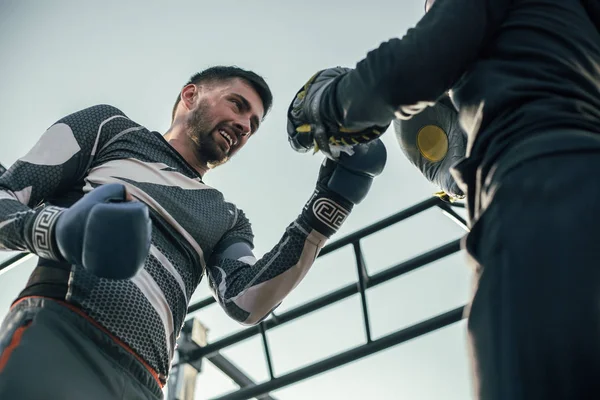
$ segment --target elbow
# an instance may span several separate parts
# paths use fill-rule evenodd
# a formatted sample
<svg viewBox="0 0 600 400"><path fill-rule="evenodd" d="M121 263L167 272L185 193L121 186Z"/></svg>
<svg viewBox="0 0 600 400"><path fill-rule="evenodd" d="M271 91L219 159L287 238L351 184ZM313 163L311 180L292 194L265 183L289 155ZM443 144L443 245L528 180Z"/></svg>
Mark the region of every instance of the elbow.
<svg viewBox="0 0 600 400"><path fill-rule="evenodd" d="M241 325L246 326L255 326L259 324L267 318L269 314L269 312L265 313L262 313L250 314L247 319L243 321L239 321Z"/></svg>
<svg viewBox="0 0 600 400"><path fill-rule="evenodd" d="M259 302L250 302L243 304L236 304L230 303L231 305L225 309L227 314L233 319L244 326L256 326L265 320L270 314L273 311L281 304L281 301L273 302L275 301L263 301Z"/></svg>
<svg viewBox="0 0 600 400"><path fill-rule="evenodd" d="M279 304L274 307L272 303L264 302L240 302L240 297L234 301L225 303L223 308L228 316L243 326L253 326L257 325L267 318L268 316Z"/></svg>
<svg viewBox="0 0 600 400"><path fill-rule="evenodd" d="M264 305L255 308L254 311L249 313L248 317L241 323L247 326L255 326L259 324L265 320L281 303L281 302L274 305L272 304L266 306Z"/></svg>

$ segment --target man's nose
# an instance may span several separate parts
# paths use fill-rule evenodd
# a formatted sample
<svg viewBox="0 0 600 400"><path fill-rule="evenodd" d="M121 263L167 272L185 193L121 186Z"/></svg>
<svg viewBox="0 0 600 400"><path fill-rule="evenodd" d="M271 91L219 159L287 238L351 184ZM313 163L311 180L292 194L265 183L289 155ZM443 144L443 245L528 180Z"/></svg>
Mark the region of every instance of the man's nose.
<svg viewBox="0 0 600 400"><path fill-rule="evenodd" d="M251 132L251 124L249 119L244 118L242 119L238 119L235 123L234 125L236 130L240 136L246 136L250 134Z"/></svg>

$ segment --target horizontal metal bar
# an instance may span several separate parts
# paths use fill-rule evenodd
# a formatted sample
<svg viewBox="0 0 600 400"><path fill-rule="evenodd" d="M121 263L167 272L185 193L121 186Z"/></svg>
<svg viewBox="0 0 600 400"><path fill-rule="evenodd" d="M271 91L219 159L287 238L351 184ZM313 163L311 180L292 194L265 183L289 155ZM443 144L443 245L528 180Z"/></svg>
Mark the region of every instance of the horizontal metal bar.
<svg viewBox="0 0 600 400"><path fill-rule="evenodd" d="M318 257L323 256L340 248L353 243L367 236L377 232L403 220L444 202L437 197L432 197L421 202L364 228L335 241L325 246L320 252ZM216 302L213 297L208 297L204 299L192 304L188 308L188 313L195 312Z"/></svg>
<svg viewBox="0 0 600 400"><path fill-rule="evenodd" d="M370 288L378 285L398 276L409 272L428 264L455 253L461 250L460 244L462 240L456 239L446 244L389 268L371 276L366 286Z"/></svg>
<svg viewBox="0 0 600 400"><path fill-rule="evenodd" d="M448 204L452 207L456 208L460 208L465 209L466 207L466 203L463 201L459 202L455 202L445 203Z"/></svg>
<svg viewBox="0 0 600 400"><path fill-rule="evenodd" d="M389 268L376 274L372 275L367 283L367 288L371 288L403 274L432 262L443 258L460 250L460 238L418 256ZM297 307L277 316L277 319L269 319L264 322L264 328L267 330L294 320L322 308L349 297L359 292L359 289L355 282L337 290ZM249 338L260 333L258 326L252 326L193 351L187 354L181 353L181 363L192 362L204 356L208 355Z"/></svg>
<svg viewBox="0 0 600 400"><path fill-rule="evenodd" d="M257 384L252 380L234 364L220 353L216 353L206 358L212 363L212 364L220 370L242 388L246 387L250 387ZM263 393L263 394L256 396L257 399L262 400L275 400L275 398L269 395L268 392Z"/></svg>
<svg viewBox="0 0 600 400"><path fill-rule="evenodd" d="M0 275L5 272L9 270L20 261L24 261L25 258L28 258L33 256L33 254L26 252L22 252L24 253L19 253L1 262L0 263Z"/></svg>
<svg viewBox="0 0 600 400"><path fill-rule="evenodd" d="M197 311L210 305L214 303L216 303L216 301L214 297L208 297L204 299L199 301L198 302L193 304L188 307L188 314Z"/></svg>
<svg viewBox="0 0 600 400"><path fill-rule="evenodd" d="M409 218L415 215L439 204L443 201L437 197L431 197L406 209L350 234L324 247L320 253L320 257L340 248L353 243L363 238L386 228L401 221Z"/></svg>
<svg viewBox="0 0 600 400"><path fill-rule="evenodd" d="M246 400L279 389L341 366L402 343L458 322L464 317L464 305L452 310L406 328L387 335L374 341L351 349L329 358L325 359L263 383L248 387L211 400Z"/></svg>
<svg viewBox="0 0 600 400"><path fill-rule="evenodd" d="M320 253L319 257L329 253L363 238L367 236L417 214L439 204L443 201L436 197L432 197L415 205L377 222L331 243L323 248ZM11 257L0 263L0 272L10 267L15 263L28 256L33 256L30 253L24 252ZM189 306L188 313L192 313L215 303L214 297L208 297Z"/></svg>
<svg viewBox="0 0 600 400"><path fill-rule="evenodd" d="M467 221L456 212L450 205L446 204L439 204L438 206L442 211L444 215L445 215L452 220L459 226L464 230L467 232L470 232L470 228L468 226Z"/></svg>

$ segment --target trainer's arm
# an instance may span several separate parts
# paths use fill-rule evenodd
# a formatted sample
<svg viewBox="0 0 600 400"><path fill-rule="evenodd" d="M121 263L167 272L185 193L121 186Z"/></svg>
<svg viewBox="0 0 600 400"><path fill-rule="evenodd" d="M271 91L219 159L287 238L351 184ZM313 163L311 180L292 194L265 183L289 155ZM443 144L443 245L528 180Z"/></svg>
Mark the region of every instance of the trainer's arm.
<svg viewBox="0 0 600 400"><path fill-rule="evenodd" d="M253 253L251 241L241 240L231 243L214 257L207 267L210 286L216 299L230 317L245 325L252 325L260 322L296 287L308 272L327 238L312 228L300 215L293 223L289 225L278 243L258 261Z"/></svg>
<svg viewBox="0 0 600 400"><path fill-rule="evenodd" d="M102 126L104 122L116 117L124 117L120 111L111 106L101 105L88 108L66 116L49 127L27 154L19 159L4 173L0 175L0 250L28 251L44 258L57 260L61 258L49 233L55 222L60 206L43 204L69 190L82 179L97 152L108 138L102 135Z"/></svg>
<svg viewBox="0 0 600 400"><path fill-rule="evenodd" d="M364 59L357 63L356 68L341 78L336 84L336 88L325 95L325 108L336 114L332 117L345 128L358 130L374 125L384 126L395 118L408 118L434 102L453 86L476 58L490 36L494 33L512 3L512 0L437 0L427 14L400 39L395 38L381 44L377 49L370 51Z"/></svg>

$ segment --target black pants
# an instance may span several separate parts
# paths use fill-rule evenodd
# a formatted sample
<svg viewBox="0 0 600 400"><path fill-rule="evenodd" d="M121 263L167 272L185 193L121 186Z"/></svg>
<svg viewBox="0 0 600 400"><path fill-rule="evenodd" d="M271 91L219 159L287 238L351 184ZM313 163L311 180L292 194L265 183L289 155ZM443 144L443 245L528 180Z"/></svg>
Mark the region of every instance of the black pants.
<svg viewBox="0 0 600 400"><path fill-rule="evenodd" d="M468 328L470 350L472 354L476 398L482 400L538 400L561 399L567 400L600 399L600 150L590 149L560 154L547 155L528 160L507 171L500 167L490 182L480 182L476 213L480 215L466 239L466 249L476 268L476 287L469 311Z"/></svg>
<svg viewBox="0 0 600 400"><path fill-rule="evenodd" d="M163 399L162 391L148 370L132 355L84 318L68 308L49 299L37 298L28 298L16 304L6 317L0 329L0 399L31 400L107 400L120 399L134 400Z"/></svg>

